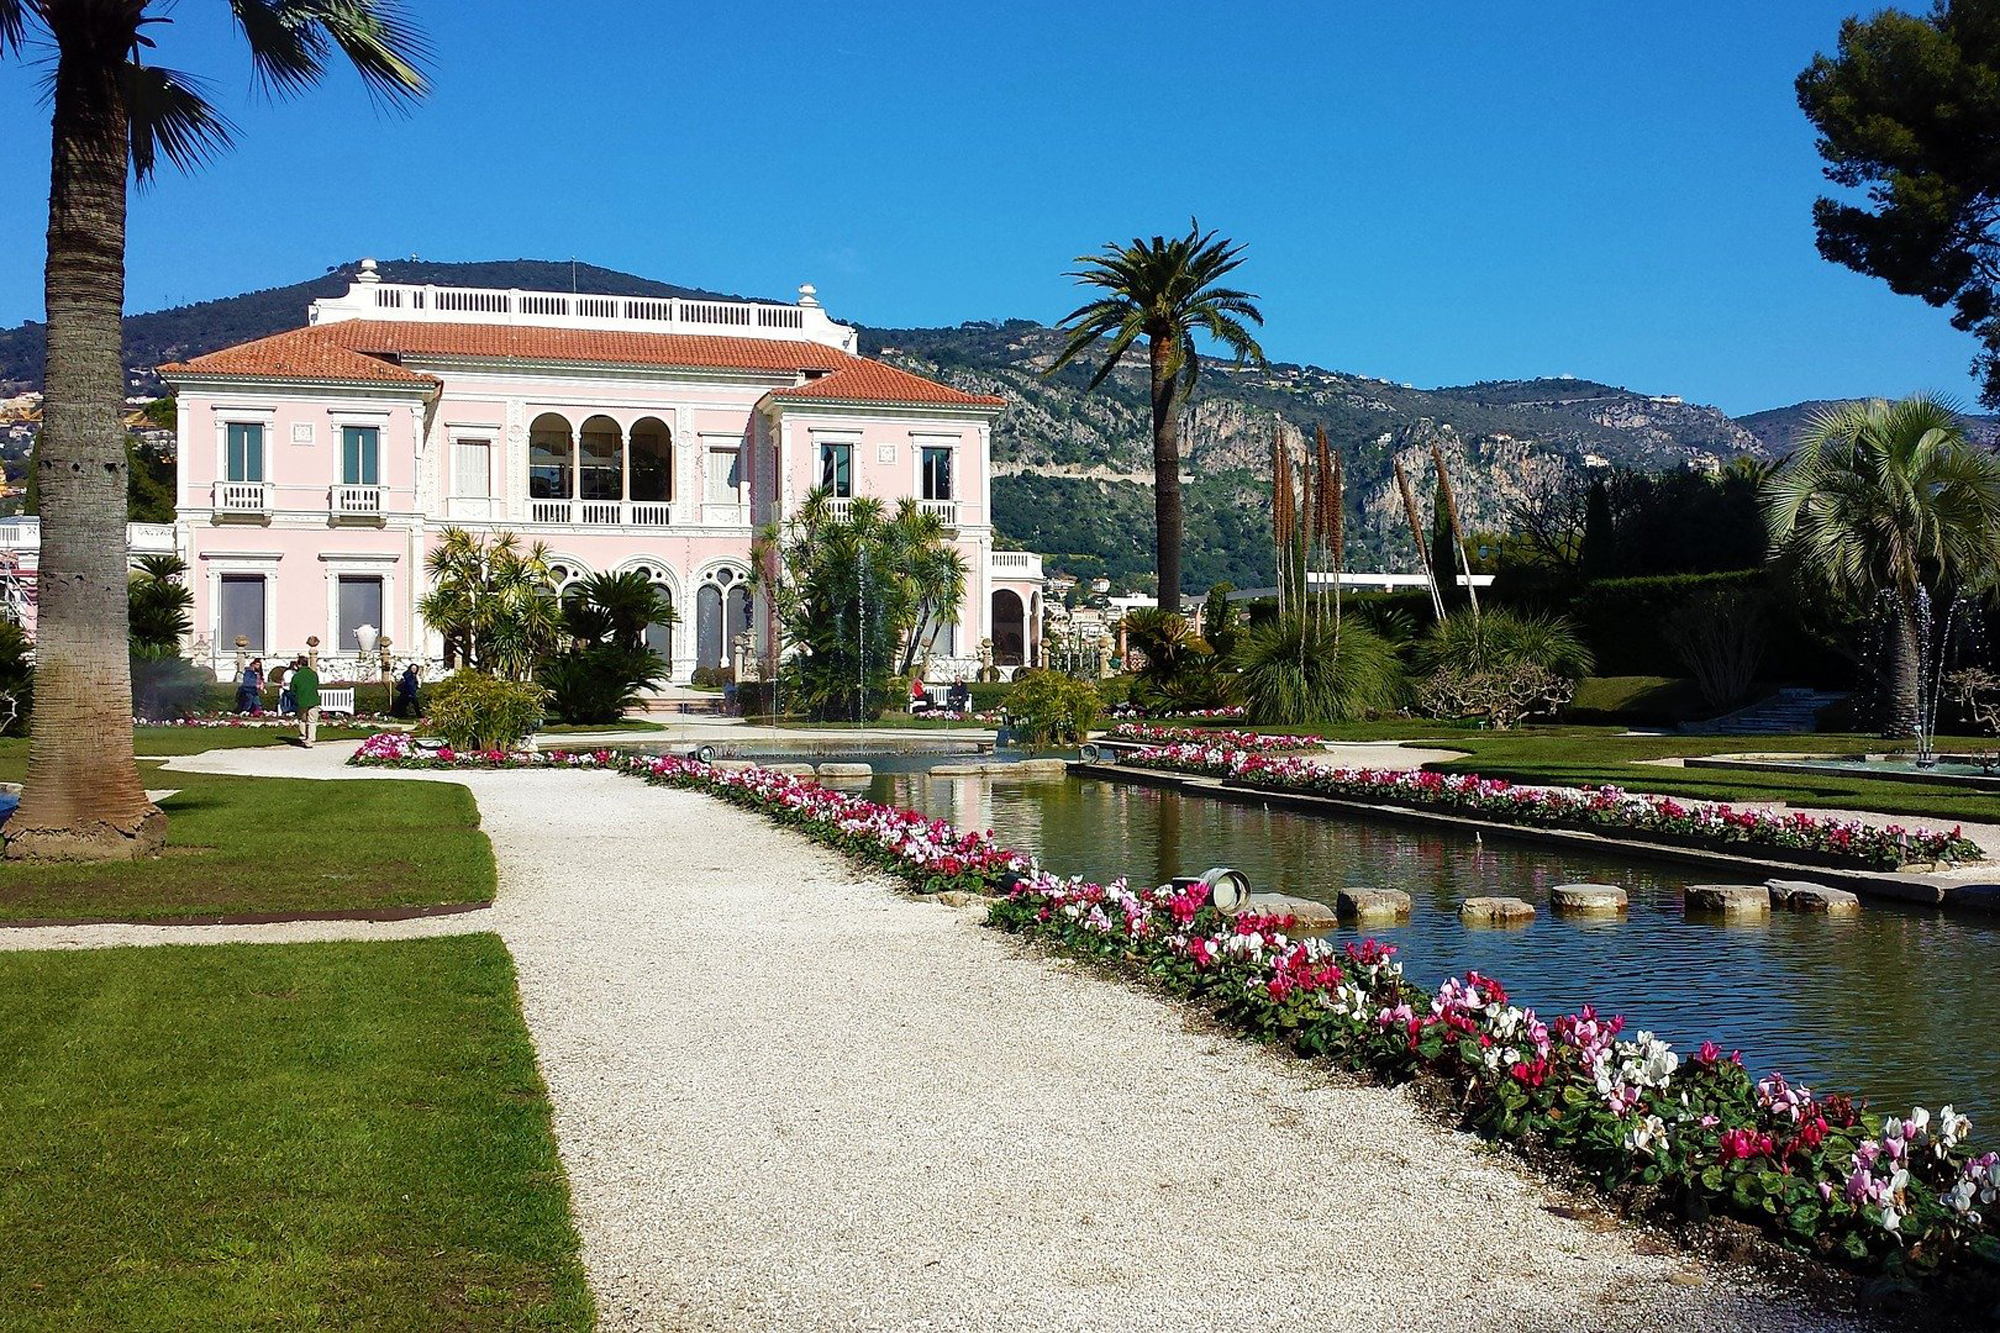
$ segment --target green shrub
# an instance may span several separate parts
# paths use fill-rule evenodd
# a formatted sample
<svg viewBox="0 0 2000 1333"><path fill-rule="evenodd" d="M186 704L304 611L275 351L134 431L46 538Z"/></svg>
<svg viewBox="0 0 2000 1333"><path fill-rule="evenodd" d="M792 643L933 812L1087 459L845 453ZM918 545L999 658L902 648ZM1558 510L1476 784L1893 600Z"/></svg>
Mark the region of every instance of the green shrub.
<svg viewBox="0 0 2000 1333"><path fill-rule="evenodd" d="M14 715L0 730L0 734L16 735L25 734L32 706L33 674L29 658L32 643L20 626L10 621L0 620L0 691L13 699Z"/></svg>
<svg viewBox="0 0 2000 1333"><path fill-rule="evenodd" d="M1460 674L1503 673L1514 666L1533 665L1553 675L1574 680L1591 672L1594 657L1569 620L1560 617L1493 609L1476 614L1466 609L1454 612L1430 627L1413 647L1417 668L1428 677L1444 670Z"/></svg>
<svg viewBox="0 0 2000 1333"><path fill-rule="evenodd" d="M1103 701L1094 685L1053 671L1031 670L1017 675L1006 704L1009 721L1028 746L1073 744L1081 741L1102 712Z"/></svg>
<svg viewBox="0 0 2000 1333"><path fill-rule="evenodd" d="M1705 705L1693 681L1683 677L1639 676L1593 676L1578 681L1573 699L1563 715L1565 721L1586 724L1671 725L1712 715L1714 710Z"/></svg>
<svg viewBox="0 0 2000 1333"><path fill-rule="evenodd" d="M968 682L969 693L974 711L991 711L1004 706L1013 687L1011 682Z"/></svg>
<svg viewBox="0 0 2000 1333"><path fill-rule="evenodd" d="M1766 585L1766 575L1760 569L1724 573L1671 575L1599 580L1586 584L1574 603L1574 616L1582 634L1594 650L1597 669L1608 675L1642 675L1656 673L1662 665L1679 662L1679 656L1667 639L1669 616L1701 594L1754 592Z"/></svg>
<svg viewBox="0 0 2000 1333"><path fill-rule="evenodd" d="M694 669L690 676L690 686L699 689L720 689L733 682L735 678L733 668L728 666L702 666Z"/></svg>
<svg viewBox="0 0 2000 1333"><path fill-rule="evenodd" d="M1253 724L1301 725L1359 718L1400 708L1408 692L1406 676L1394 648L1360 620L1345 620L1341 625L1289 613L1283 617L1254 625L1242 634L1236 650L1237 687Z"/></svg>
<svg viewBox="0 0 2000 1333"><path fill-rule="evenodd" d="M537 680L548 691L547 706L551 715L569 724L597 724L615 722L642 703L640 691L657 686L667 675L663 661L648 648L601 644L561 654L542 663Z"/></svg>
<svg viewBox="0 0 2000 1333"><path fill-rule="evenodd" d="M185 659L175 656L148 657L135 653L130 661L135 717L163 721L177 719L202 710L209 700L215 684L212 673ZM233 691L228 706L234 707Z"/></svg>
<svg viewBox="0 0 2000 1333"><path fill-rule="evenodd" d="M546 691L539 683L502 680L481 672L462 668L426 691L426 720L453 748L473 750L512 750L544 721Z"/></svg>

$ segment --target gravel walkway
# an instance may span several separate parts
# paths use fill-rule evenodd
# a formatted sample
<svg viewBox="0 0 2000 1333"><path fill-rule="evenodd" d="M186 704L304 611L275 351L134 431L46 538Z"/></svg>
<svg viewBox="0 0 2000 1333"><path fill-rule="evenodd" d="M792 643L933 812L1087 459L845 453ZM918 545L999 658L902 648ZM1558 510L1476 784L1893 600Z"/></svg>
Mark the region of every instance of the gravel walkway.
<svg viewBox="0 0 2000 1333"><path fill-rule="evenodd" d="M466 774L499 857L501 888L492 916L516 958L604 1326L613 1329L1269 1328L1306 1322L1367 1329L1797 1329L1835 1326L1797 1302L1676 1257L1643 1254L1640 1233L1552 1216L1557 1199L1506 1160L1426 1122L1397 1091L1330 1086L1323 1075L1235 1040L1192 1031L1157 998L1025 952L968 913L911 901L794 834L724 804L598 772ZM237 751L183 764L335 777L322 752Z"/></svg>
<svg viewBox="0 0 2000 1333"><path fill-rule="evenodd" d="M481 909L447 915L386 921L346 920L242 924L168 926L118 923L0 928L0 951L88 949L128 946L391 940L478 933L496 929L492 909Z"/></svg>

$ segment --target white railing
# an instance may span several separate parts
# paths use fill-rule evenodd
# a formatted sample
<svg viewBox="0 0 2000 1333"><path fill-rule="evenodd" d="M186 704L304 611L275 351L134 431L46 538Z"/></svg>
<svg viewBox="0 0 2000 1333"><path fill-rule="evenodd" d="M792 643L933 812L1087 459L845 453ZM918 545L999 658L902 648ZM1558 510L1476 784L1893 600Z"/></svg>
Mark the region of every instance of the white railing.
<svg viewBox="0 0 2000 1333"><path fill-rule="evenodd" d="M153 523L127 523L127 544L129 553L135 555L172 553L178 549L174 525ZM16 516L0 522L0 550L12 554L36 553L41 545L40 525L38 516Z"/></svg>
<svg viewBox="0 0 2000 1333"><path fill-rule="evenodd" d="M1038 553L996 550L989 553L988 567L991 574L1005 578L1017 580L1040 580L1043 576L1041 557Z"/></svg>
<svg viewBox="0 0 2000 1333"><path fill-rule="evenodd" d="M336 485L330 489L329 506L334 516L341 517L380 519L384 512L384 490L381 486L358 485Z"/></svg>
<svg viewBox="0 0 2000 1333"><path fill-rule="evenodd" d="M854 497L830 497L826 503L828 517L837 522L845 522L851 517L854 504Z"/></svg>
<svg viewBox="0 0 2000 1333"><path fill-rule="evenodd" d="M219 513L262 514L268 515L271 509L269 484L258 482L219 481L213 484L213 509Z"/></svg>
<svg viewBox="0 0 2000 1333"><path fill-rule="evenodd" d="M529 518L530 522L584 526L612 526L665 527L671 523L671 504L663 502L596 501L538 499L529 501Z"/></svg>
<svg viewBox="0 0 2000 1333"><path fill-rule="evenodd" d="M936 516L942 523L949 527L955 527L958 523L958 504L955 500L945 499L924 499L919 501L919 508L923 513Z"/></svg>
<svg viewBox="0 0 2000 1333"><path fill-rule="evenodd" d="M372 261L344 296L314 301L309 320L315 324L362 318L441 322L514 323L602 330L717 334L820 343L851 352L859 345L855 329L833 322L805 288L799 305L782 304L384 283L374 278Z"/></svg>

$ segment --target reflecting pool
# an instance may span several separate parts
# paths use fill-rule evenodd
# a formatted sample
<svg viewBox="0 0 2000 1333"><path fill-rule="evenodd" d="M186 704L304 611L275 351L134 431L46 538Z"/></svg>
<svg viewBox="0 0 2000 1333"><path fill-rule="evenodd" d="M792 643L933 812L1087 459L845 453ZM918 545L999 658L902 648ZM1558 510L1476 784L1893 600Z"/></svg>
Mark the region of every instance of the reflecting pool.
<svg viewBox="0 0 2000 1333"><path fill-rule="evenodd" d="M929 776L916 764L882 765L872 779L840 786L993 832L1059 873L1153 881L1227 864L1248 873L1254 888L1331 901L1343 886L1390 886L1412 894L1412 920L1364 932L1400 945L1409 978L1431 988L1445 975L1476 968L1500 978L1517 1002L1553 1015L1590 1001L1691 1051L1705 1038L1739 1050L1754 1075L1777 1069L1816 1088L1862 1094L1879 1108L1954 1103L1972 1117L1982 1142L2000 1143L2000 917L1955 916L1867 900L1860 916L1841 918L1778 911L1749 923L1683 916L1679 886L1723 878L1715 872L1660 862L1587 855L1536 843L1439 833L1410 826L1329 818L1095 779ZM1551 885L1588 881L1620 884L1631 898L1625 920L1556 918L1547 905ZM1477 894L1511 894L1536 904L1537 919L1515 928L1469 927L1456 915L1459 900Z"/></svg>

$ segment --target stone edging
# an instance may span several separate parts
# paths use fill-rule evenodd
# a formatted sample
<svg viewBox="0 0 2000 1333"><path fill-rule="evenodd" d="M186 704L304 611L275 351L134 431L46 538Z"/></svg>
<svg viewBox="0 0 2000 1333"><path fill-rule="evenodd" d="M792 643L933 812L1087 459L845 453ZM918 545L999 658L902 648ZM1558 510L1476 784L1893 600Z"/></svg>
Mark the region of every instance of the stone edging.
<svg viewBox="0 0 2000 1333"><path fill-rule="evenodd" d="M0 920L0 929L16 929L112 925L178 927L265 925L345 921L391 922L461 914L491 909L491 901L397 907L344 909L319 912L218 913L149 918L137 917L28 918Z"/></svg>

